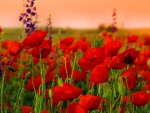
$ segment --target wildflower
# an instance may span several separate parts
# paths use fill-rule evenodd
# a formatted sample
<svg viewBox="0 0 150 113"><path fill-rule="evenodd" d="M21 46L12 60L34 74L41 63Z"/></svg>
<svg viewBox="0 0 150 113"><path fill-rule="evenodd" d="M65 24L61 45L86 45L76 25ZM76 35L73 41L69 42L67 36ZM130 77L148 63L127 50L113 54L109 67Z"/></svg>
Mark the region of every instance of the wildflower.
<svg viewBox="0 0 150 113"><path fill-rule="evenodd" d="M24 23L22 24L26 26L25 31L27 36L34 32L38 26L37 27L38 20L37 22L38 17L37 13L34 11L36 11L36 7L34 7L34 1L36 0L29 0L31 1L27 1L26 5L24 5L26 11L20 14L19 19L19 21L22 21Z"/></svg>
<svg viewBox="0 0 150 113"><path fill-rule="evenodd" d="M117 17L116 19L116 9L113 10L113 16L112 14L113 19L112 28L112 33L113 33L117 30L116 25L117 22L116 21Z"/></svg>
<svg viewBox="0 0 150 113"><path fill-rule="evenodd" d="M0 76L1 78L3 74L3 70L0 70Z"/></svg>
<svg viewBox="0 0 150 113"><path fill-rule="evenodd" d="M108 79L109 68L103 65L100 64L98 65L93 69L91 73L90 78L91 81L96 84L106 82Z"/></svg>
<svg viewBox="0 0 150 113"><path fill-rule="evenodd" d="M31 108L33 107L27 106L22 106L22 113L34 113L33 109Z"/></svg>
<svg viewBox="0 0 150 113"><path fill-rule="evenodd" d="M131 43L136 41L138 37L137 35L132 35L128 37L128 43Z"/></svg>
<svg viewBox="0 0 150 113"><path fill-rule="evenodd" d="M0 25L0 33L3 31Z"/></svg>
<svg viewBox="0 0 150 113"><path fill-rule="evenodd" d="M118 52L122 45L119 41L112 41L108 42L108 43L104 45L105 49L105 54L107 57L111 57L117 55Z"/></svg>
<svg viewBox="0 0 150 113"><path fill-rule="evenodd" d="M36 58L40 58L40 54L41 56L41 58L45 58L49 55L51 51L52 41L50 40L44 40L42 44L39 46L33 48L31 52L32 56Z"/></svg>
<svg viewBox="0 0 150 113"><path fill-rule="evenodd" d="M86 81L86 73L84 72L82 72L78 70L73 70L73 75L72 76L75 80L77 82L81 81L79 80Z"/></svg>
<svg viewBox="0 0 150 113"><path fill-rule="evenodd" d="M113 56L109 63L109 67L113 69L122 69L126 67L126 63L124 63L124 60L123 62L119 56L118 54L117 56Z"/></svg>
<svg viewBox="0 0 150 113"><path fill-rule="evenodd" d="M64 101L77 98L82 92L82 89L80 88L76 88L75 86L68 83L63 83L62 86L58 85L52 88L53 94L53 98L58 99L60 101Z"/></svg>
<svg viewBox="0 0 150 113"><path fill-rule="evenodd" d="M135 50L134 48L132 48L125 50L122 54L123 56L122 57L124 58L124 62L127 64L131 64L134 63L135 60L140 52L139 50Z"/></svg>
<svg viewBox="0 0 150 113"><path fill-rule="evenodd" d="M84 106L82 107L88 110L92 110L95 109L99 106L101 101L102 101L102 98L99 96L95 96L91 94L87 94L85 95L81 95L80 97L79 104L82 106Z"/></svg>
<svg viewBox="0 0 150 113"><path fill-rule="evenodd" d="M30 78L28 81L27 85L24 86L24 88L30 91L34 91L34 87L36 89L40 88L39 87L42 83L42 79L40 75L37 76L33 78ZM50 82L50 80L51 82L54 76L52 72L48 71L46 74L45 78L45 82L46 84Z"/></svg>
<svg viewBox="0 0 150 113"><path fill-rule="evenodd" d="M40 46L43 42L47 34L47 31L45 32L41 30L37 30L37 31L33 33L28 36L23 40L23 45L24 43L25 47L30 48L37 47L35 46Z"/></svg>
<svg viewBox="0 0 150 113"><path fill-rule="evenodd" d="M7 47L10 55L14 56L19 54L23 49L24 47L23 43L20 43L16 41L10 41L7 43Z"/></svg>
<svg viewBox="0 0 150 113"><path fill-rule="evenodd" d="M119 75L122 77L123 81L125 87L130 90L134 90L136 86L136 82L138 77L137 78L137 73L135 68L130 68L126 70Z"/></svg>
<svg viewBox="0 0 150 113"><path fill-rule="evenodd" d="M146 105L149 101L149 94L145 92L139 91L137 92L133 92L135 93L130 94L130 101L131 101L133 105L138 106L142 106Z"/></svg>
<svg viewBox="0 0 150 113"><path fill-rule="evenodd" d="M79 59L78 63L81 68L86 71L91 70L97 65L103 61L105 56L104 55L104 48L94 48L90 49L84 54L82 58Z"/></svg>
<svg viewBox="0 0 150 113"><path fill-rule="evenodd" d="M61 44L65 44L67 46L71 45L73 43L74 39L74 37L68 36L70 37L66 37L66 38L61 40L60 43Z"/></svg>
<svg viewBox="0 0 150 113"><path fill-rule="evenodd" d="M70 103L69 103L67 107L67 113L88 113L88 111L84 108L83 107L83 106L78 103L72 103L74 102Z"/></svg>
<svg viewBox="0 0 150 113"><path fill-rule="evenodd" d="M150 37L146 37L145 40L144 45L150 45Z"/></svg>

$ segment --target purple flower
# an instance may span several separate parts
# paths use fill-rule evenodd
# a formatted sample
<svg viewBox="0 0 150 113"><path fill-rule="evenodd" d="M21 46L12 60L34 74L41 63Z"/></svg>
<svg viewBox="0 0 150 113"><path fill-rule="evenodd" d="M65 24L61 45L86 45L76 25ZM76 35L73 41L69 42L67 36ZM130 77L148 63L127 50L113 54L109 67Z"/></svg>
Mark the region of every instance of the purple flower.
<svg viewBox="0 0 150 113"><path fill-rule="evenodd" d="M31 13L31 9L28 8L26 11L27 13Z"/></svg>
<svg viewBox="0 0 150 113"><path fill-rule="evenodd" d="M1 71L0 69L0 77L2 77L3 73L2 69Z"/></svg>
<svg viewBox="0 0 150 113"><path fill-rule="evenodd" d="M22 21L23 17L21 15L19 18L19 21Z"/></svg>
<svg viewBox="0 0 150 113"><path fill-rule="evenodd" d="M32 18L27 18L27 22L29 22L31 19Z"/></svg>
<svg viewBox="0 0 150 113"><path fill-rule="evenodd" d="M37 15L36 11L36 7L34 5L35 0L27 0L27 2L25 8L26 9L24 13L21 13L20 17L19 15L19 20L22 21L26 28L25 29L26 34L29 35L36 30L37 26L38 28L37 23L38 23L37 20L38 17L36 17L36 13Z"/></svg>
<svg viewBox="0 0 150 113"><path fill-rule="evenodd" d="M31 12L31 15L34 16L37 14L35 12Z"/></svg>
<svg viewBox="0 0 150 113"><path fill-rule="evenodd" d="M35 7L32 9L36 11L36 7Z"/></svg>
<svg viewBox="0 0 150 113"><path fill-rule="evenodd" d="M26 7L29 7L28 3L27 5L26 3Z"/></svg>
<svg viewBox="0 0 150 113"><path fill-rule="evenodd" d="M34 1L31 2L31 7L33 7L34 3Z"/></svg>
<svg viewBox="0 0 150 113"><path fill-rule="evenodd" d="M23 22L25 25L27 21L25 20Z"/></svg>
<svg viewBox="0 0 150 113"><path fill-rule="evenodd" d="M117 30L115 26L113 26L112 29L113 34L115 31L116 33L116 29Z"/></svg>

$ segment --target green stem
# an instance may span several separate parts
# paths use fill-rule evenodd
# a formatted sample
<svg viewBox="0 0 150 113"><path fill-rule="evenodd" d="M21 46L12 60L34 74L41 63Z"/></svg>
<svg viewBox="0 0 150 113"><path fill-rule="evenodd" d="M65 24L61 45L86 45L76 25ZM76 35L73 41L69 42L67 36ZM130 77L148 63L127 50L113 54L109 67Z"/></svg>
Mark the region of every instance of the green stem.
<svg viewBox="0 0 150 113"><path fill-rule="evenodd" d="M66 62L67 64L66 60L67 59L63 56L65 64L66 75L67 77L65 82L68 82L69 78L68 80L69 77L67 67Z"/></svg>
<svg viewBox="0 0 150 113"><path fill-rule="evenodd" d="M3 101L3 93L4 83L5 73L4 75L3 73L2 78L1 91L1 113L3 113L3 105L2 107Z"/></svg>

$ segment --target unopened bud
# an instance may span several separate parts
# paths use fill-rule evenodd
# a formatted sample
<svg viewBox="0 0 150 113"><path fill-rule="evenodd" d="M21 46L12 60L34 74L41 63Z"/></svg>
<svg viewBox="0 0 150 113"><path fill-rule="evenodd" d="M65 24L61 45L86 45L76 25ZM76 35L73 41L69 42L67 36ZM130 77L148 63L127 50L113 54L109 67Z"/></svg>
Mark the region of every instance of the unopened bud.
<svg viewBox="0 0 150 113"><path fill-rule="evenodd" d="M49 89L48 95L49 93L49 98L52 98L53 97L53 93L51 89Z"/></svg>

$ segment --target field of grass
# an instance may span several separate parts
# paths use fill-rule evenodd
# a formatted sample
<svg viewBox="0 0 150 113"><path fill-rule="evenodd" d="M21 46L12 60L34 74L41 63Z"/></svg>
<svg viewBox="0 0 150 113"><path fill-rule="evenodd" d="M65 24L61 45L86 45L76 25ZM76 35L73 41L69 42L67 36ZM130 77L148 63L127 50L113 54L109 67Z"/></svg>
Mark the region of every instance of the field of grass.
<svg viewBox="0 0 150 113"><path fill-rule="evenodd" d="M86 36L88 41L93 41L94 38L100 35L102 31L101 31L97 29L79 29L63 28L53 28L52 33L53 33L52 36L54 42L58 40L59 37L58 34L59 29L61 32L61 37L59 38L63 38L67 36L74 36L76 40L77 40L83 36ZM147 28L143 29L122 29L121 31L121 29L117 32L116 33L117 36L123 36L121 37L128 36L130 34L135 34L139 36L141 36L150 35L150 28ZM4 36L4 40L19 40L21 38L22 30L21 28L4 28L3 30L5 35ZM40 28L38 29L42 29L44 28ZM23 38L25 38L24 36Z"/></svg>

